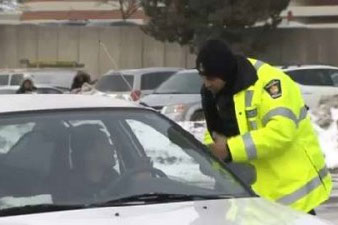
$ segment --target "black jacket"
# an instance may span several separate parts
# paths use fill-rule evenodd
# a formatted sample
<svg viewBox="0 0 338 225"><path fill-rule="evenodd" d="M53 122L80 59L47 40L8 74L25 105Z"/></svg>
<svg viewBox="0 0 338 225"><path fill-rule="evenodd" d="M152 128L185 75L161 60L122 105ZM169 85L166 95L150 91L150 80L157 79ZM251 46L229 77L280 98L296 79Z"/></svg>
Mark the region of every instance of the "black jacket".
<svg viewBox="0 0 338 225"><path fill-rule="evenodd" d="M243 56L237 56L238 69L236 74L234 74L235 78L232 83L226 83L226 86L215 96L203 85L201 90L202 106L205 116L208 130L211 134L215 131L228 137L235 136L239 134L239 129L236 118L235 105L234 107L233 95L247 88L255 83L258 79L256 71L252 64Z"/></svg>
<svg viewBox="0 0 338 225"><path fill-rule="evenodd" d="M244 56L237 56L238 69L232 84L227 84L220 93L215 96L203 86L201 90L202 106L205 116L207 124L207 128L211 135L215 131L228 137L239 135L239 127L237 123L235 108L233 98L234 94L246 89L258 80L257 72L250 62ZM256 177L254 169L250 164L242 163L232 163L232 158L230 153L229 157L226 161L228 162L228 168L245 182L249 186L255 181Z"/></svg>

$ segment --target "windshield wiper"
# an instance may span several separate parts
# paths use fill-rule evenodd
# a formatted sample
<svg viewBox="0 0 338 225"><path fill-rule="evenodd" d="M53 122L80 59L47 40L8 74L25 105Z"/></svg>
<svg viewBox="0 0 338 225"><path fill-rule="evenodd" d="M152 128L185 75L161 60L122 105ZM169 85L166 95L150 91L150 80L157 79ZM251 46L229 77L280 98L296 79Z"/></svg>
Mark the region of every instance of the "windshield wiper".
<svg viewBox="0 0 338 225"><path fill-rule="evenodd" d="M45 204L41 204L37 205L30 205L18 207L14 207L0 210L0 217L7 216L19 215L28 214L38 213L47 212L61 211L66 210L70 210L86 208L85 205L63 205Z"/></svg>
<svg viewBox="0 0 338 225"><path fill-rule="evenodd" d="M198 195L178 194L156 193L148 193L144 194L136 195L110 200L105 202L89 205L92 207L118 206L135 205L150 204L172 202L189 201L202 200L221 199L225 199L234 198L234 196L230 195Z"/></svg>

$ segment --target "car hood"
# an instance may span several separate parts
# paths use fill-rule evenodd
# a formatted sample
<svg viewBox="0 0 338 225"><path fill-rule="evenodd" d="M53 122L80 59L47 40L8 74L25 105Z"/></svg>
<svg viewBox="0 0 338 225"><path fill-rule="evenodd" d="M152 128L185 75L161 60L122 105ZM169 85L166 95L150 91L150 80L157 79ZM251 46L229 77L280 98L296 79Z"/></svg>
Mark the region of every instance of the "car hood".
<svg viewBox="0 0 338 225"><path fill-rule="evenodd" d="M141 103L145 103L146 105L151 107L158 106L170 105L186 103L184 104L190 104L197 103L201 102L201 99L200 94L151 94L144 97L140 100Z"/></svg>
<svg viewBox="0 0 338 225"><path fill-rule="evenodd" d="M279 225L327 225L330 224L313 216L291 210L289 208L272 203L259 198L244 198L240 199L216 200L183 202L177 203L167 203L132 206L112 207L86 209L47 213L42 213L27 215L7 217L0 218L0 225L81 225L90 224L111 225L115 224L132 225L136 224L159 225L157 224L170 225L176 224L185 225L202 225L206 224L221 225L227 224L228 225L266 225L270 224Z"/></svg>

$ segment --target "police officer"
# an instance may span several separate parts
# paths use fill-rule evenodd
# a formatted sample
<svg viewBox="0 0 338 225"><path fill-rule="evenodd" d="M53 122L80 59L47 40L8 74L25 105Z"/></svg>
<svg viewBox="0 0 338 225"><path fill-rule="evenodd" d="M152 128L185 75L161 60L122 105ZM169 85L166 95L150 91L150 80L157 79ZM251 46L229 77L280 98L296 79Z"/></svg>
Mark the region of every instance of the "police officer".
<svg viewBox="0 0 338 225"><path fill-rule="evenodd" d="M224 41L218 40L207 40L201 48L196 59L196 66L203 80L203 85L201 90L202 104L206 119L208 131L205 137L205 142L216 157L223 161L237 163L247 163L253 170L255 177L251 185L254 191L262 197L291 207L297 210L315 214L313 209L328 199L332 188L331 177L325 165L325 161L300 91L296 83L292 80L279 69L261 61L247 58L233 53Z"/></svg>

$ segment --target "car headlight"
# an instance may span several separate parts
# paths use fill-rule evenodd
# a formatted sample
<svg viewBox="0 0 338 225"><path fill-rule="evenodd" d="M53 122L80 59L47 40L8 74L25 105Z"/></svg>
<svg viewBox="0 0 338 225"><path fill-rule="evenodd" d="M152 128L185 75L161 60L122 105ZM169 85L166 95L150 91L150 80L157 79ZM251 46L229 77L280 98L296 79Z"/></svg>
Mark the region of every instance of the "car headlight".
<svg viewBox="0 0 338 225"><path fill-rule="evenodd" d="M165 114L182 113L186 111L186 105L184 104L176 104L174 105L170 105L163 107L163 109L161 111L162 114Z"/></svg>

